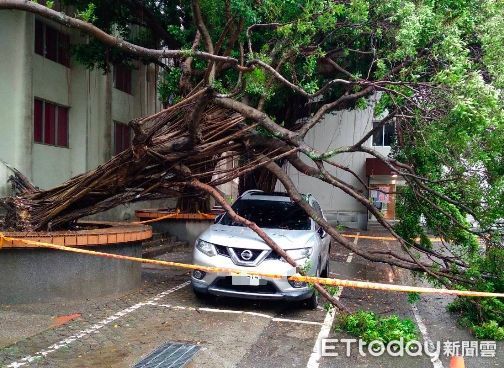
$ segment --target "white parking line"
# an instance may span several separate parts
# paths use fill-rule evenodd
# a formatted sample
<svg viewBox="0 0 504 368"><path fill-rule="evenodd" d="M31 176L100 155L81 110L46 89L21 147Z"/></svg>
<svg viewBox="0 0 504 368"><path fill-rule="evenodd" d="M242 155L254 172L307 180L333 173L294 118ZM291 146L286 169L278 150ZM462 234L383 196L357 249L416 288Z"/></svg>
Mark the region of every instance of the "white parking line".
<svg viewBox="0 0 504 368"><path fill-rule="evenodd" d="M430 351L435 351L434 345L428 334L426 325L425 325L418 309L415 304L411 304L411 308L417 325L424 341L427 344ZM434 368L444 368L442 362L437 357L432 363ZM389 282L393 282L393 274L397 275L394 271L394 267L390 266L391 271L389 273ZM389 245L389 242L385 242L389 251L392 249ZM401 279L400 273L398 277L400 281Z"/></svg>
<svg viewBox="0 0 504 368"><path fill-rule="evenodd" d="M332 310L328 311L326 315L320 331L315 342L311 355L307 364L307 368L318 368L320 363L321 355L321 350L322 340L328 337L336 315L334 307ZM350 252L346 260L347 264L351 262L353 258L353 254L354 253ZM337 300L340 298L343 289L341 286L335 296ZM354 237L353 245L357 245L358 237ZM356 235L360 234L358 231Z"/></svg>
<svg viewBox="0 0 504 368"><path fill-rule="evenodd" d="M138 303L120 311L102 320L88 328L77 333L65 339L61 340L45 349L37 352L35 354L26 356L21 359L6 366L8 368L16 368L21 367L43 358L50 354L67 346L91 334L96 333L102 328L112 322L117 320L126 315L147 305L155 305L157 301L170 294L190 284L190 280L158 294L154 297L143 302Z"/></svg>
<svg viewBox="0 0 504 368"><path fill-rule="evenodd" d="M421 317L417 307L416 305L412 304L411 306L417 324L424 340L428 345L430 351L435 351L434 346L434 345L428 334L427 329ZM434 368L444 368L443 364L442 363L439 359L440 358L436 358L432 363Z"/></svg>
<svg viewBox="0 0 504 368"><path fill-rule="evenodd" d="M168 304L151 303L151 305L168 308L176 310L184 310L200 312L219 313L237 314L248 315L269 319L275 322L284 322L297 324L318 325L322 325L321 322L301 320L296 319L280 318L276 317L263 313L245 311L214 308L202 307L197 308L195 307L179 306L175 306Z"/></svg>

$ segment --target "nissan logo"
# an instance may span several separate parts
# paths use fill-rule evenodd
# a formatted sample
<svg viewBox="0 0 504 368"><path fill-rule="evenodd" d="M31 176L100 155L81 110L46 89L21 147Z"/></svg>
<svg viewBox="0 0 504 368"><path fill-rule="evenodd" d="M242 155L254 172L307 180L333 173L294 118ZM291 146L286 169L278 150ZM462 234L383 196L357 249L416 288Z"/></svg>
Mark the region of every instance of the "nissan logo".
<svg viewBox="0 0 504 368"><path fill-rule="evenodd" d="M240 255L243 260L248 261L252 259L253 255L253 254L249 249L242 251Z"/></svg>

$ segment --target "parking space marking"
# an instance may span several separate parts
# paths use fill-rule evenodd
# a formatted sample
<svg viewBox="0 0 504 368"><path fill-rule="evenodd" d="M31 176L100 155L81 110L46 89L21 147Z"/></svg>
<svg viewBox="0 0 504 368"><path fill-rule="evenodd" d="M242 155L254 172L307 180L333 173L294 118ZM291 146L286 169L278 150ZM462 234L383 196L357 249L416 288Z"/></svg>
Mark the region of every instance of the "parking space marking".
<svg viewBox="0 0 504 368"><path fill-rule="evenodd" d="M135 304L112 315L102 320L88 328L57 342L45 349L37 352L35 354L26 356L21 359L6 366L8 368L19 368L43 358L50 354L67 346L91 334L96 333L102 328L111 323L145 306L154 304L164 297L190 284L190 280L158 294L154 297L142 302Z"/></svg>
<svg viewBox="0 0 504 368"><path fill-rule="evenodd" d="M328 337L336 315L334 307L332 310L328 311L326 315L320 331L315 342L313 349L307 364L307 368L318 368L320 363L321 355L321 350L322 340ZM334 296L338 301L344 288L340 287L336 295ZM346 260L347 264L351 262L353 258L353 252L350 252ZM361 232L357 232L353 242L354 245L357 245L358 240L358 236Z"/></svg>
<svg viewBox="0 0 504 368"><path fill-rule="evenodd" d="M435 351L434 346L434 345L428 334L427 329L421 317L418 309L416 305L412 304L411 307L413 311L414 317L424 340L428 345L430 351ZM439 359L440 358L436 358L432 363L434 368L444 368L443 364L442 363Z"/></svg>
<svg viewBox="0 0 504 368"><path fill-rule="evenodd" d="M283 318L275 317L264 313L236 310L225 309L202 307L174 306L174 305L167 304L151 303L150 305L156 306L163 307L176 310L185 310L198 312L221 313L233 314L242 315L247 315L259 317L269 319L275 322L282 322L298 324L317 325L321 325L324 323L314 321L310 321L295 319Z"/></svg>

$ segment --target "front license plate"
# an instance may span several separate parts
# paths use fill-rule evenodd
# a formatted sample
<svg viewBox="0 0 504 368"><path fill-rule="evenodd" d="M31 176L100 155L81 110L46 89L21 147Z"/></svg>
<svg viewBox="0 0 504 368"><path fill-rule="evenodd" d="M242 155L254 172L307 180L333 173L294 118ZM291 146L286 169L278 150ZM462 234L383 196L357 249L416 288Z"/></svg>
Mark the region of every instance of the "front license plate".
<svg viewBox="0 0 504 368"><path fill-rule="evenodd" d="M257 276L232 276L232 283L233 285L258 286L260 285L260 278Z"/></svg>

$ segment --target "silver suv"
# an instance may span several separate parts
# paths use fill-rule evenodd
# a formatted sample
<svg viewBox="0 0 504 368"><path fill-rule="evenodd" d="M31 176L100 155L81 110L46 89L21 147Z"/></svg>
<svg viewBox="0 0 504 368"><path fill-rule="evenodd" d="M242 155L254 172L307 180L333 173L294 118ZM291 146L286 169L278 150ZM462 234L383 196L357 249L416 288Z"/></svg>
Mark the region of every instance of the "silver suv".
<svg viewBox="0 0 504 368"><path fill-rule="evenodd" d="M263 278L252 276L231 276L197 270L193 272L191 277L193 290L198 297L204 297L209 295L256 299L291 300L306 300L309 308L316 308L318 301L318 294L306 283L286 280L288 276L295 274L295 269L277 254L251 229L233 221L227 213L217 216L214 224L201 234L195 243L193 254L193 263L197 265L258 271L259 272L281 274L287 277L279 279ZM260 227L301 266L311 275L327 277L329 273L329 258L330 238L305 212L300 206L291 201L290 197L284 193L267 193L257 190L252 190L244 193L231 207L240 215L255 223ZM307 201L321 217L324 217L321 207L312 195L304 195Z"/></svg>

